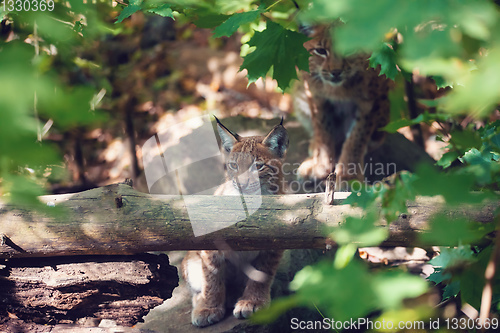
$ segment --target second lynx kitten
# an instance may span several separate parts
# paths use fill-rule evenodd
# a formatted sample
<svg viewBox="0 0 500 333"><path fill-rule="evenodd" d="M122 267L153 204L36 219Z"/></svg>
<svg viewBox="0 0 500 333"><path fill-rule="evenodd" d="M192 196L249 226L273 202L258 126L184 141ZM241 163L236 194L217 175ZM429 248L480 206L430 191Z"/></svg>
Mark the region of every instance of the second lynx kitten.
<svg viewBox="0 0 500 333"><path fill-rule="evenodd" d="M192 324L201 327L213 324L224 318L226 310L226 287L228 282L243 281L243 292L234 306L233 315L237 318L247 318L255 311L267 304L270 300L270 288L283 252L282 250L270 251L237 251L189 251L182 263L182 272L192 291ZM247 194L280 194L284 193L282 165L288 146L288 133L281 123L273 128L266 136L242 137L230 131L216 118L218 131L226 157L227 182L216 190L216 195ZM241 268L252 267L259 278L247 278ZM252 177L251 168L256 168L259 177ZM232 264L237 261L238 267Z"/></svg>

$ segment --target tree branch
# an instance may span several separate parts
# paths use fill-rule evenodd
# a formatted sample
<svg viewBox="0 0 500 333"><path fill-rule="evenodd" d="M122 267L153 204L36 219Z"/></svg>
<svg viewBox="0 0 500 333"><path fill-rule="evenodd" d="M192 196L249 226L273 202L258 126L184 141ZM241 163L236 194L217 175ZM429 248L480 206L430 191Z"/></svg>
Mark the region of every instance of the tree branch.
<svg viewBox="0 0 500 333"><path fill-rule="evenodd" d="M322 248L326 246L325 227L336 227L349 215L362 213L361 209L339 204L343 201L341 195L346 197L346 193L335 193L334 206L324 205L324 194L262 196L262 202L258 210L242 221L223 228L227 223L214 232L198 237L194 237L190 216L186 207L195 204L203 208L196 224L199 235L210 231L224 217L232 217L241 212L227 202L240 197L208 196L183 196L151 195L138 192L124 184L114 184L74 194L43 196L41 200L52 206L63 208L64 212L50 216L24 208L16 207L0 202L0 233L11 241L0 244L0 258L27 257L140 253L150 251L216 249L215 240L222 239L234 250L251 250L307 248ZM382 246L422 246L417 235L426 232L428 219L443 208L443 202L437 198L423 197L407 204L408 213L402 215L388 227L382 220L380 226L389 230L389 236ZM495 202L475 207L464 207L448 212L454 216L464 216L474 221L491 222L494 218L494 211L500 203ZM260 200L260 196L253 199Z"/></svg>

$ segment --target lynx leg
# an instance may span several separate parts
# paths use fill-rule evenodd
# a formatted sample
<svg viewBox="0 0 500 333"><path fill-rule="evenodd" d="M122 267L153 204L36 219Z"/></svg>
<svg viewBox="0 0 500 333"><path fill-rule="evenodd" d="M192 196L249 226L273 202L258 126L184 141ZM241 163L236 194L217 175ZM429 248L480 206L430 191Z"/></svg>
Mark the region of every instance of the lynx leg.
<svg viewBox="0 0 500 333"><path fill-rule="evenodd" d="M337 175L335 188L339 191L349 191L350 189L348 182L352 180L363 182L364 178L364 158L367 152L369 141L373 133L375 126L372 109L376 105L371 101L367 101L359 103L358 116L354 126L343 144L340 157L335 169L336 177Z"/></svg>
<svg viewBox="0 0 500 333"><path fill-rule="evenodd" d="M270 300L270 288L277 270L283 251L279 250L280 251L262 251L256 259L255 262L255 268L260 271L266 274L266 275L262 281L257 281L250 279L248 280L243 294L239 299L234 308L233 315L237 318L241 319L250 317L254 312L268 304Z"/></svg>
<svg viewBox="0 0 500 333"><path fill-rule="evenodd" d="M311 180L318 183L326 178L333 171L334 165L333 159L334 157L330 150L323 147L314 147L313 149L312 156L305 160L298 168L297 172L299 179L306 180Z"/></svg>
<svg viewBox="0 0 500 333"><path fill-rule="evenodd" d="M193 292L192 303L193 307L191 317L193 325L200 327L208 326L217 322L224 318L225 312L225 295L224 272L224 259L223 254L219 251L200 251L198 252L189 252L183 262L183 273Z"/></svg>

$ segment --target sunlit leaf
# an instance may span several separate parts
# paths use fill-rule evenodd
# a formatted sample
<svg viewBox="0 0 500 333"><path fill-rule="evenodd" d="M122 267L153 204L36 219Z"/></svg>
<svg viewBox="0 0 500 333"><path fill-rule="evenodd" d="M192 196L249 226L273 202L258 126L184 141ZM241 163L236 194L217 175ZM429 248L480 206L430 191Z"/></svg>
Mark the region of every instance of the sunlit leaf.
<svg viewBox="0 0 500 333"><path fill-rule="evenodd" d="M141 10L141 6L131 4L129 5L123 9L117 18L114 24L122 22L125 19L129 17L133 14L140 10Z"/></svg>
<svg viewBox="0 0 500 333"><path fill-rule="evenodd" d="M487 234L494 230L494 225L490 224L485 224L473 222L464 218L451 216L442 214L439 214L432 218L430 223L429 230L421 235L420 239L426 244L445 246L457 246L461 244L469 244L479 240Z"/></svg>
<svg viewBox="0 0 500 333"><path fill-rule="evenodd" d="M398 71L395 58L395 53L393 49L385 42L381 48L373 52L369 60L370 66L374 68L380 65L380 75L384 75L391 79L395 79L396 75L397 75Z"/></svg>
<svg viewBox="0 0 500 333"><path fill-rule="evenodd" d="M372 283L379 302L378 306L384 309L393 310L400 307L404 299L409 298L416 297L424 293L428 288L428 286L424 279L423 279L418 276L411 275L400 271L383 271L385 272L380 272L374 276Z"/></svg>
<svg viewBox="0 0 500 333"><path fill-rule="evenodd" d="M247 75L250 82L253 82L260 78L265 76L273 68L273 77L278 82L278 86L284 90L290 85L291 80L297 79L296 67L302 70L308 70L308 62L309 54L303 46L303 43L309 38L299 33L285 29L280 25L273 22L269 21L265 30L261 32L257 32L248 43L248 45L256 47L254 51L246 56L240 69L247 69L248 73Z"/></svg>
<svg viewBox="0 0 500 333"><path fill-rule="evenodd" d="M442 156L437 162L436 164L439 166L443 167L445 169L451 166L452 163L457 160L457 159L460 155L461 154L457 151L454 150L447 152L444 154Z"/></svg>
<svg viewBox="0 0 500 333"><path fill-rule="evenodd" d="M351 205L355 207L367 208L372 205L372 204L379 195L377 188L370 186L365 186L359 191L353 191L350 196L345 199L341 204L347 204Z"/></svg>
<svg viewBox="0 0 500 333"><path fill-rule="evenodd" d="M275 300L266 308L260 310L253 314L250 321L256 324L267 324L271 323L277 319L281 315L290 309L298 306L301 304L297 296L292 295L292 296L284 298L280 298Z"/></svg>
<svg viewBox="0 0 500 333"><path fill-rule="evenodd" d="M356 261L352 261L345 267L341 269L336 269L329 261L324 261L315 265L314 269L307 267L296 274L296 276L290 285L303 305L312 306L312 303L325 310L331 316L339 320L346 320L353 318L361 317L377 307L377 300L371 288L371 278L366 267L362 264Z"/></svg>
<svg viewBox="0 0 500 333"><path fill-rule="evenodd" d="M338 244L345 244L354 243L360 246L374 246L378 245L388 237L388 230L374 224L380 219L375 211L369 211L366 215L359 218L350 216L346 218L345 222L338 227L334 228L332 234L330 235Z"/></svg>
<svg viewBox="0 0 500 333"><path fill-rule="evenodd" d="M444 268L448 268L457 265L473 260L474 256L472 255L474 254L470 247L464 246L463 245L455 248L448 248L444 247L440 248L439 255L430 260L429 263L436 267Z"/></svg>
<svg viewBox="0 0 500 333"><path fill-rule="evenodd" d="M387 222L390 223L398 219L400 215L407 212L407 201L415 200L415 192L413 188L413 183L417 178L416 176L408 172L400 172L394 176L394 183L388 186L386 185L381 192L382 197L381 204L382 204L381 211Z"/></svg>
<svg viewBox="0 0 500 333"><path fill-rule="evenodd" d="M412 119L399 119L390 123L381 129L390 133L395 133L399 129L403 127L410 126L424 122L445 121L449 118L449 115L437 113L429 113L427 110L423 113L419 114L416 118Z"/></svg>
<svg viewBox="0 0 500 333"><path fill-rule="evenodd" d="M467 174L458 174L451 172L440 172L428 165L422 165L417 170L418 179L414 183L414 187L417 195L431 196L442 195L449 205L455 205L467 203L480 203L489 196L483 193L471 193L475 179L473 175Z"/></svg>
<svg viewBox="0 0 500 333"><path fill-rule="evenodd" d="M493 106L500 102L500 94L497 88L500 84L500 63L498 60L500 57L500 47L498 46L488 51L488 54L477 62L477 70L470 73L470 75L464 77L461 83L463 87L457 87L449 94L449 98L444 106L451 112L459 113L463 113L467 111L471 112L474 117L481 117L490 113Z"/></svg>
<svg viewBox="0 0 500 333"><path fill-rule="evenodd" d="M247 24L256 20L263 11L263 8L259 8L258 10L234 14L221 24L214 29L214 37L216 38L224 36L230 37L241 25Z"/></svg>
<svg viewBox="0 0 500 333"><path fill-rule="evenodd" d="M149 12L159 15L163 17L168 17L174 19L173 12L173 11L170 6L171 5L166 4L162 4L162 5L148 9L146 10Z"/></svg>

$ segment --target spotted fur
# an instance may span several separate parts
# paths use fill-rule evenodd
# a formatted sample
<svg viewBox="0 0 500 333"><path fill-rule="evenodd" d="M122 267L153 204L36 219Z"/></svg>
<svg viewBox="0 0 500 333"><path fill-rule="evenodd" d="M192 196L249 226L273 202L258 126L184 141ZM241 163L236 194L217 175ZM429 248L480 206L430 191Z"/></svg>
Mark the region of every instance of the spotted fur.
<svg viewBox="0 0 500 333"><path fill-rule="evenodd" d="M263 251L237 252L225 250L215 251L206 251L189 251L182 263L182 274L190 286L193 294L192 303L193 307L191 316L193 325L200 327L208 326L217 322L224 318L226 310L226 299L231 298L226 295L226 283L238 280L243 281L243 293L234 306L233 315L237 318L247 318L255 311L266 305L270 300L270 288L280 260L284 251ZM217 120L217 127L225 155L227 174L227 182L216 190L216 195L222 195L259 194L259 189L262 194L284 194L284 187L282 165L288 145L288 133L281 123L273 128L267 136L242 137L232 132Z"/></svg>
<svg viewBox="0 0 500 333"><path fill-rule="evenodd" d="M313 136L310 145L310 157L299 166L298 174L301 179L322 182L332 171L336 173L336 189L348 190L347 181L355 179L360 181L364 180L364 158L369 148L374 147L384 139L384 133L378 130L389 122L389 103L388 94L391 82L383 76L379 76L379 71L369 67L368 61L369 55L360 53L349 56L341 56L336 53L330 33L331 26L318 26L309 31L312 39L303 44L311 54L309 61L310 73L302 73L302 84L296 94L295 107L310 114L312 120Z"/></svg>

